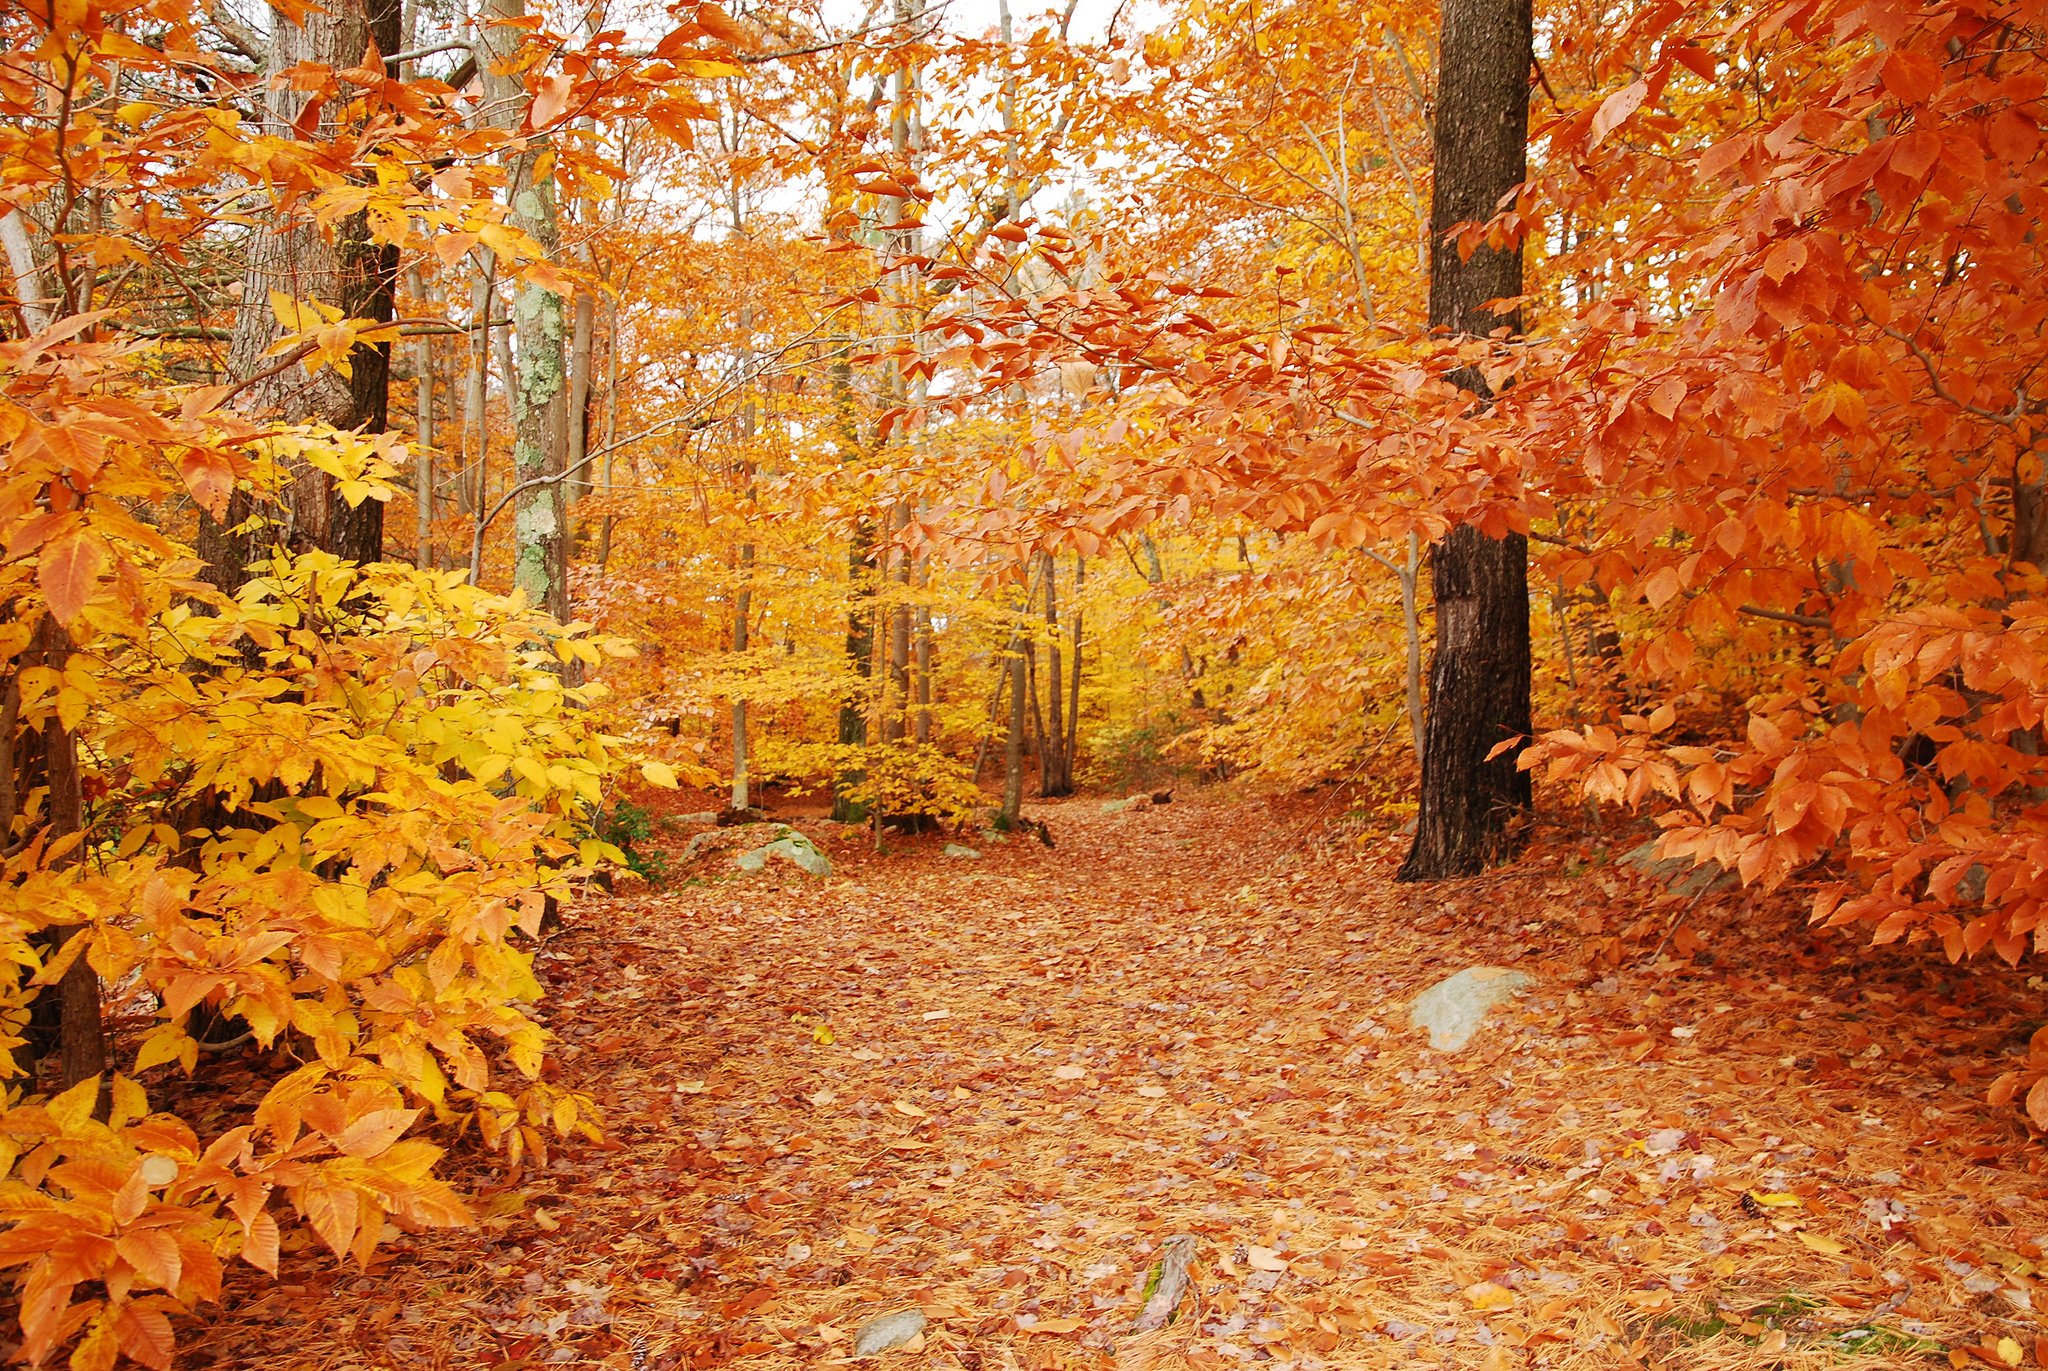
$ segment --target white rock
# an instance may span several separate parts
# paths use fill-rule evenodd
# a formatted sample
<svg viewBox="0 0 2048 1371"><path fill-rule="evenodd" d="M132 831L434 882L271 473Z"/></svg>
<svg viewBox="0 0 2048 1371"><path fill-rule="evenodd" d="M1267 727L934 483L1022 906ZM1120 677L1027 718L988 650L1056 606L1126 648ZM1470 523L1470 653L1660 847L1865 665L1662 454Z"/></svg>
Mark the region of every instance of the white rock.
<svg viewBox="0 0 2048 1371"><path fill-rule="evenodd" d="M1511 999L1534 984L1533 978L1522 972L1502 967L1481 966L1465 969L1434 984L1410 1001L1411 1024L1429 1032L1432 1049L1457 1052L1470 1042L1490 1009Z"/></svg>
<svg viewBox="0 0 2048 1371"><path fill-rule="evenodd" d="M829 858L807 838L795 830L784 826L779 829L777 838L769 843L737 855L734 861L741 871L758 872L764 869L771 858L789 862L812 876L829 876L832 869Z"/></svg>
<svg viewBox="0 0 2048 1371"><path fill-rule="evenodd" d="M947 843L944 848L943 853L944 857L966 860L979 859L981 855L977 849L956 843Z"/></svg>
<svg viewBox="0 0 2048 1371"><path fill-rule="evenodd" d="M855 1357L868 1356L905 1345L922 1333L927 1324L926 1316L915 1308L883 1315L869 1321L861 1327L854 1340L852 1351Z"/></svg>

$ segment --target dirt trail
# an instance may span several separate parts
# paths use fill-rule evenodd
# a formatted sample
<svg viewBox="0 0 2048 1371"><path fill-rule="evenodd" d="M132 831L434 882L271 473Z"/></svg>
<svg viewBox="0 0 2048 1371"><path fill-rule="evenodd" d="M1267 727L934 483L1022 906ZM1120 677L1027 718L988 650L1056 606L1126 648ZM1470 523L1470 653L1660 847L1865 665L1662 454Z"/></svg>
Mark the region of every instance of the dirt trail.
<svg viewBox="0 0 2048 1371"><path fill-rule="evenodd" d="M2022 978L1989 974L1956 983L1905 957L1844 976L1842 940L1812 941L1784 918L1695 911L1702 950L1655 952L1678 907L1562 846L1501 877L1429 889L1389 884L1396 844L1332 834L1326 811L1198 802L1115 815L1091 800L1042 807L1060 846L983 844L981 861L942 858L935 839L872 855L865 833L814 826L839 868L829 880L697 871L710 879L581 905L544 958L562 1078L600 1097L613 1140L507 1179L476 1160L461 1181L486 1194L481 1230L407 1236L368 1274L301 1251L280 1286L238 1282L195 1365L349 1367L820 1365L843 1358L867 1318L917 1306L931 1319L921 1346L885 1355L896 1366L1769 1366L1906 1365L1958 1346L1979 1363L2020 1352L2035 1365L2032 1301L2048 1209L2019 1132L1981 1106L1984 1077L2003 1058ZM1458 1056L1435 1054L1405 1024L1404 999L1445 973L1485 961L1529 969L1541 985ZM1178 1232L1196 1234L1199 1303L1160 1336L1125 1338L1155 1249Z"/></svg>

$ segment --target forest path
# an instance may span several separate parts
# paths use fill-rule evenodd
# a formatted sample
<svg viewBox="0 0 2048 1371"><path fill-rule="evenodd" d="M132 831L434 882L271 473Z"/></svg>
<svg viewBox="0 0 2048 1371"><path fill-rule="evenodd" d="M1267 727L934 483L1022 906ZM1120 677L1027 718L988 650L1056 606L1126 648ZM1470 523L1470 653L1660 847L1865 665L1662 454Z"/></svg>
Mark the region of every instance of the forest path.
<svg viewBox="0 0 2048 1371"><path fill-rule="evenodd" d="M1723 930L1702 956L1651 958L1672 911L1601 866L1567 877L1564 849L1489 879L1426 889L1389 883L1399 840L1330 836L1331 811L1197 801L1114 815L1093 800L1037 807L1060 843L983 844L981 861L943 858L933 838L878 856L862 831L810 825L838 863L832 878L715 876L579 905L543 960L562 1078L603 1102L612 1143L570 1150L510 1183L482 1166L457 1179L485 1196L480 1230L401 1238L393 1260L362 1276L302 1253L281 1288L245 1284L211 1334L219 1365L282 1365L238 1358L289 1324L309 1367L810 1366L842 1359L866 1319L917 1306L932 1320L920 1346L886 1354L885 1364L934 1367L1233 1366L1831 1366L1915 1361L1909 1329L1940 1345L2035 1347L2024 1311L2048 1213L2015 1132L1986 1118L1972 1064L1992 1062L2004 982L1941 1019L1915 1004L1935 984L1920 962L1873 968L1859 987L1832 963L1852 949L1781 921L1758 935ZM1435 1054L1406 1026L1405 1000L1445 973L1486 961L1527 968L1540 986L1458 1056ZM1124 1336L1161 1240L1195 1233L1200 1315L1136 1345ZM1709 1301L1752 1313L1749 1335L1710 1327ZM311 1323L306 1302L338 1288L349 1295Z"/></svg>

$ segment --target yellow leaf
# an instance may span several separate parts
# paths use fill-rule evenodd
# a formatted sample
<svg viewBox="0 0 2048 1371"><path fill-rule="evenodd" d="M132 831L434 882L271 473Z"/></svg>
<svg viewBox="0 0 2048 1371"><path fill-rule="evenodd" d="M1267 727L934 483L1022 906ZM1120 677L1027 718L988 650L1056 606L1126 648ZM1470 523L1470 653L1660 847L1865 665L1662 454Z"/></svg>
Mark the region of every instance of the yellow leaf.
<svg viewBox="0 0 2048 1371"><path fill-rule="evenodd" d="M1795 1236L1805 1246L1814 1251L1830 1255L1838 1255L1847 1250L1844 1244L1834 1239L1807 1231L1801 1230Z"/></svg>
<svg viewBox="0 0 2048 1371"><path fill-rule="evenodd" d="M1071 1318L1040 1319L1028 1326L1020 1325L1021 1330L1028 1333L1062 1334L1076 1331L1084 1326L1082 1320Z"/></svg>
<svg viewBox="0 0 2048 1371"><path fill-rule="evenodd" d="M2000 1359L2010 1366L2020 1366L2025 1356L2025 1350L2018 1341L2010 1337L2002 1337L1998 1342L1995 1349Z"/></svg>
<svg viewBox="0 0 2048 1371"><path fill-rule="evenodd" d="M1489 1311L1510 1308L1516 1303L1517 1297L1512 1290L1489 1281L1466 1286L1463 1293L1474 1310Z"/></svg>
<svg viewBox="0 0 2048 1371"><path fill-rule="evenodd" d="M649 784L666 789L678 789L678 778L673 768L661 762L650 761L642 764L641 774Z"/></svg>
<svg viewBox="0 0 2048 1371"><path fill-rule="evenodd" d="M1804 1201L1797 1195L1786 1193L1760 1193L1751 1191L1748 1197L1759 1205L1770 1208L1792 1208L1803 1207Z"/></svg>

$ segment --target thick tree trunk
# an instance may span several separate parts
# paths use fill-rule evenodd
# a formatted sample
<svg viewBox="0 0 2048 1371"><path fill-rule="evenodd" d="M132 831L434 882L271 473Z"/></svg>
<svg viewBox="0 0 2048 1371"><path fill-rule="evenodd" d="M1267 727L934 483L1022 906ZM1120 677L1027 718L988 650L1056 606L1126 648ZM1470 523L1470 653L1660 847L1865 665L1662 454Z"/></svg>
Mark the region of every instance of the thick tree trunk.
<svg viewBox="0 0 2048 1371"><path fill-rule="evenodd" d="M1518 769L1512 742L1531 734L1527 539L1515 534L1496 541L1464 526L1431 548L1430 561L1437 625L1416 837L1398 878L1433 880L1475 874L1511 855L1518 839L1512 822L1531 802L1530 777ZM1434 132L1435 156L1429 313L1431 324L1481 338L1504 325L1519 335L1521 314L1496 315L1486 303L1522 294L1522 261L1519 243L1503 251L1483 246L1468 259L1443 239L1456 224L1491 219L1501 199L1524 180L1532 40L1531 0L1444 0ZM1456 378L1484 404L1487 384L1469 367Z"/></svg>
<svg viewBox="0 0 2048 1371"><path fill-rule="evenodd" d="M246 378L276 365L265 355L284 331L273 311L271 293L338 306L346 317L388 322L393 318L398 249L372 240L367 215L355 214L340 222L331 241L311 219L289 216L254 233L229 356L230 375ZM332 478L311 469L298 472L287 491L285 537L229 535L238 518L217 525L203 513L198 545L209 563L208 579L230 593L246 579L246 564L276 541L294 549L318 549L363 562L382 555L383 504L369 499L352 508L335 494ZM240 403L247 412L278 417L288 422L324 421L339 429L383 432L388 424L389 342L353 348L348 378L330 366L308 376L302 367L287 367L245 391ZM357 67L371 44L384 54L398 51L403 38L399 0L342 0L328 9L307 11L296 20L274 8L268 70L274 79L303 63L341 69ZM261 97L266 131L290 140L309 96L286 80L276 80ZM327 139L339 132L338 115L323 110L315 138ZM327 110L347 109L338 101Z"/></svg>

